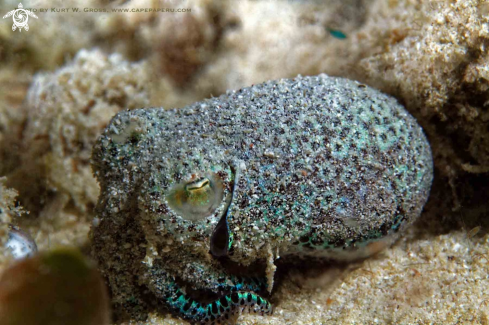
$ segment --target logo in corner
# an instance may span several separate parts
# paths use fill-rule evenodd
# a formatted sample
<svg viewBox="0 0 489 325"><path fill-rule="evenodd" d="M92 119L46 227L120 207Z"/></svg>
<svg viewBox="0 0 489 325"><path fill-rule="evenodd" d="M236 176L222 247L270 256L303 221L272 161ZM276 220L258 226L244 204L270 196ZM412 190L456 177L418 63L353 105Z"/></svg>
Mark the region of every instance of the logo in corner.
<svg viewBox="0 0 489 325"><path fill-rule="evenodd" d="M28 17L31 16L37 19L38 17L28 9L23 9L23 5L19 2L18 8L9 12L4 16L3 15L3 19L13 16L13 21L12 30L14 31L18 28L20 33L23 27L27 32L29 30L28 21Z"/></svg>

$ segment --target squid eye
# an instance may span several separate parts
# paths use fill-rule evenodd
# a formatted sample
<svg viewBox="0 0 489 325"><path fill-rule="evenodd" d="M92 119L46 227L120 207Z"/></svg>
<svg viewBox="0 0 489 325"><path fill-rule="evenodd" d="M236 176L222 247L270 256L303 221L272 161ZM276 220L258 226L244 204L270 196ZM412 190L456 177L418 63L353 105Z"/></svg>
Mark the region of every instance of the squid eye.
<svg viewBox="0 0 489 325"><path fill-rule="evenodd" d="M223 183L217 175L212 174L194 181L180 183L173 186L169 191L166 197L170 207L183 218L191 221L195 221L209 216L217 209L222 202L223 198Z"/></svg>
<svg viewBox="0 0 489 325"><path fill-rule="evenodd" d="M185 186L185 190L189 192L193 192L198 195L201 192L210 189L210 182L207 178L203 178L203 179L193 182L189 183L186 185Z"/></svg>

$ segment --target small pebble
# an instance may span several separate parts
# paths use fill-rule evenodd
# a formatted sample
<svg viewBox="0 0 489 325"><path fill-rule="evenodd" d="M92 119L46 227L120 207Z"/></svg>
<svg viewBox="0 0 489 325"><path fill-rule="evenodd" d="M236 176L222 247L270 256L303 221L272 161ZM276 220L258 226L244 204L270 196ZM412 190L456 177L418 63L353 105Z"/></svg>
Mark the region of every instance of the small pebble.
<svg viewBox="0 0 489 325"><path fill-rule="evenodd" d="M21 259L35 255L37 252L37 246L33 238L26 232L15 226L11 226L9 230L9 236L7 241L5 245L15 259Z"/></svg>

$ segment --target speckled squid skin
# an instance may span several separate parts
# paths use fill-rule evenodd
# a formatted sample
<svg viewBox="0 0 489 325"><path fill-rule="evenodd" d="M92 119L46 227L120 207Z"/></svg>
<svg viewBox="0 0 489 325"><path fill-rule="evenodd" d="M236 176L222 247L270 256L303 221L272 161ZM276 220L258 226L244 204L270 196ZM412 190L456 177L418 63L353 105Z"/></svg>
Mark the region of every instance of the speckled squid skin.
<svg viewBox="0 0 489 325"><path fill-rule="evenodd" d="M289 254L309 255L345 260L366 257L392 242L399 232L419 216L428 197L433 175L431 151L425 136L413 117L393 98L354 81L321 75L266 82L174 110L155 108L124 111L115 116L94 147L93 167L102 189L97 209L99 224L92 229L93 249L110 284L116 301L125 307L137 294L129 274L136 272L141 283L176 313L193 322L209 323L227 318L237 307L246 305L256 312L268 313L272 310L266 299L254 294L267 288L262 280L233 275L221 263L222 257L243 265ZM188 288L213 292L218 298L208 303L200 302L180 288L184 284ZM109 240L117 244L106 245Z"/></svg>

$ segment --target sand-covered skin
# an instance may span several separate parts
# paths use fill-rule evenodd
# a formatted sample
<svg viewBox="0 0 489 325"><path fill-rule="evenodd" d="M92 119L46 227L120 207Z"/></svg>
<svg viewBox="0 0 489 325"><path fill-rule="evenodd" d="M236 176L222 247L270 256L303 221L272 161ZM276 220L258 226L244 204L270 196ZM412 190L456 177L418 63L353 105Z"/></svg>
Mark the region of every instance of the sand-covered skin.
<svg viewBox="0 0 489 325"><path fill-rule="evenodd" d="M35 73L41 70L47 74L44 80L58 80L46 93L55 99L58 93L76 91L76 83L61 88L57 75L67 67L74 78L84 75L82 66L73 63L72 59L81 48L100 47L101 54L89 51L90 60L102 56L106 61L115 51L122 54L120 64L130 67L144 62L150 66L150 71L132 70L134 76L147 80L149 106L181 107L208 97L271 79L325 73L359 80L394 96L415 116L426 132L434 153L435 183L425 212L408 237L375 259L369 260L352 273L332 272L331 280L323 281L319 292L298 288L296 277L303 278L305 283L314 283L314 278L301 272L290 281L286 278L277 289L277 313L269 318L244 315L239 322L243 324L324 323L334 315L337 324L397 323L402 324L423 324L488 323L487 284L488 203L487 122L487 5L484 1L368 1L340 6L341 1L333 1L326 6L316 2L229 1L219 2L196 0L184 4L194 10L186 17L140 13L120 13L103 16L89 13L67 15L51 13L29 21L30 31L12 34L10 19L0 19L0 84L9 91L0 93L0 171L9 177L7 187L13 187L21 194L19 198L33 213L14 220L33 235L42 251L57 243L87 244L87 235L93 213L93 200L98 192L94 178L83 168L60 177L47 176L44 170L23 172L27 166L18 155L29 151L38 153L28 164L45 155L53 155L53 145L46 150L35 143L60 143L59 129L47 127L47 134L33 142L26 137L28 120L36 114L32 104L22 105ZM153 312L144 324L180 324L185 323ZM116 65L105 64L94 74L103 80L121 73ZM66 166L79 156L57 151L56 158L60 166ZM76 116L84 107L76 101L63 107L69 116ZM405 269L418 271L422 276L384 278L384 274L399 274ZM103 128L103 123L94 127L85 145L87 150ZM74 117L71 131L86 130L86 120ZM17 7L18 1L8 0L0 6L1 15ZM348 38L341 40L327 32L327 27L344 31ZM52 122L57 113L44 109L45 116L39 116L39 120ZM104 6L103 1L77 1L78 6ZM123 7L148 5L145 0L124 2ZM50 103L41 96L29 99L41 107ZM26 7L45 6L47 1L23 2ZM172 71L174 65L185 70L185 79ZM71 187L69 179L92 185ZM100 81L96 90L103 93L108 88ZM46 182L50 179L63 179L69 182ZM445 256L444 251L453 253L454 258ZM308 295L315 303L303 301ZM90 77L82 77L90 85ZM98 97L89 92L89 99ZM44 162L36 166L49 166Z"/></svg>
<svg viewBox="0 0 489 325"><path fill-rule="evenodd" d="M419 216L428 197L433 177L431 150L421 128L396 100L363 84L343 78L334 78L322 74L318 76L276 80L229 92L217 98L195 103L175 111L158 108L137 109L121 112L114 117L94 146L92 164L102 189L97 208L97 224L91 229L92 251L111 286L117 313L134 313L134 300L138 299L140 309L149 303L140 294L140 284L150 289L155 298L186 318L201 323L222 319L245 305L246 295L267 313L269 304L253 294L264 291L260 285L246 279L254 276L263 281L265 273L242 273L243 280L222 266L217 258L226 257L244 267L263 259L271 253L277 258L292 255L347 260L363 258L388 245ZM196 291L210 290L218 295L215 301L208 304L184 292L177 279ZM138 281L131 285L136 274ZM267 289L272 290L272 279Z"/></svg>

